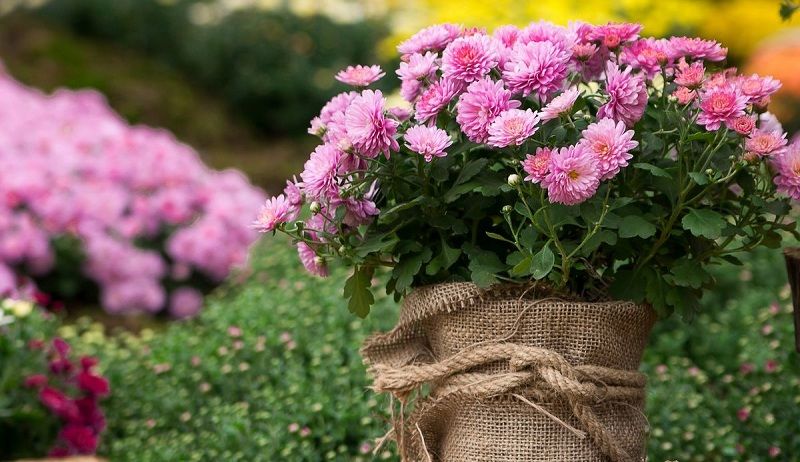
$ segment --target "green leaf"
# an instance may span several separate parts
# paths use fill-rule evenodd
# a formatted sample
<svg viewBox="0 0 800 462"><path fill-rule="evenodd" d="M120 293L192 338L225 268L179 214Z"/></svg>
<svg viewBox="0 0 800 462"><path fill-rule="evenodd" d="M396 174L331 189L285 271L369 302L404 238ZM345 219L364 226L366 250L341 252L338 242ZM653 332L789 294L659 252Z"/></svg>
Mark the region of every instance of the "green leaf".
<svg viewBox="0 0 800 462"><path fill-rule="evenodd" d="M652 236L656 233L656 226L638 215L628 215L623 217L619 225L619 236L622 238L627 238L638 237L646 239Z"/></svg>
<svg viewBox="0 0 800 462"><path fill-rule="evenodd" d="M498 282L497 278L494 274L484 271L479 270L471 272L471 279L474 284L481 288L487 288L494 284Z"/></svg>
<svg viewBox="0 0 800 462"><path fill-rule="evenodd" d="M378 235L373 235L367 239L356 245L356 255L361 258L363 258L369 254L376 252L387 253L396 245L399 239L394 235L388 238L386 234L382 234Z"/></svg>
<svg viewBox="0 0 800 462"><path fill-rule="evenodd" d="M672 178L672 175L665 170L652 164L646 163L635 163L633 166L640 169L649 171L653 176L668 178Z"/></svg>
<svg viewBox="0 0 800 462"><path fill-rule="evenodd" d="M479 192L480 184L476 181L471 181L466 183L458 184L454 186L446 192L442 198L445 203L451 203L463 195L472 192Z"/></svg>
<svg viewBox="0 0 800 462"><path fill-rule="evenodd" d="M702 132L698 132L691 135L686 138L689 141L701 141L712 142L716 135L716 133L703 131Z"/></svg>
<svg viewBox="0 0 800 462"><path fill-rule="evenodd" d="M610 293L616 298L623 300L630 300L640 304L645 298L645 291L646 281L642 273L635 273L630 270L621 270L616 273L613 282L609 288Z"/></svg>
<svg viewBox="0 0 800 462"><path fill-rule="evenodd" d="M443 270L449 269L458 259L462 253L460 249L449 247L442 237L442 251L434 257L429 263L426 268L426 274L432 276Z"/></svg>
<svg viewBox="0 0 800 462"><path fill-rule="evenodd" d="M511 270L509 271L512 276L524 276L530 273L532 264L532 257L529 256L524 258L519 262L515 264Z"/></svg>
<svg viewBox="0 0 800 462"><path fill-rule="evenodd" d="M710 181L707 175L703 173L697 172L689 172L688 175L695 183L702 186L708 184Z"/></svg>
<svg viewBox="0 0 800 462"><path fill-rule="evenodd" d="M643 270L646 280L645 292L647 301L651 304L658 314L662 316L669 314L669 310L667 300L667 286L661 275L651 268Z"/></svg>
<svg viewBox="0 0 800 462"><path fill-rule="evenodd" d="M589 255L604 243L615 245L617 242L617 234L609 230L600 230L588 239L581 249L581 253L585 256Z"/></svg>
<svg viewBox="0 0 800 462"><path fill-rule="evenodd" d="M549 245L547 245L534 255L531 261L530 270L533 277L538 280L543 278L549 274L553 267L555 262L555 257L552 251L550 250Z"/></svg>
<svg viewBox="0 0 800 462"><path fill-rule="evenodd" d="M412 285L414 278L419 272L423 262L422 254L410 254L406 255L403 255L395 266L392 273L393 277L397 280L395 287L396 291L403 293Z"/></svg>
<svg viewBox="0 0 800 462"><path fill-rule="evenodd" d="M500 260L496 253L494 252L484 250L472 244L467 243L463 245L463 250L466 252L470 259L469 268L472 271L482 271L495 274L506 270L508 266Z"/></svg>
<svg viewBox="0 0 800 462"><path fill-rule="evenodd" d="M370 310L371 305L374 303L374 297L370 289L371 285L371 281L374 271L374 267L355 267L353 274L347 280L344 287L344 297L349 299L348 306L349 311L362 318L366 317Z"/></svg>
<svg viewBox="0 0 800 462"><path fill-rule="evenodd" d="M704 270L703 266L698 261L687 258L681 258L670 268L671 278L671 282L676 285L685 287L698 288L702 287L704 283L708 282L711 278L710 274Z"/></svg>
<svg viewBox="0 0 800 462"><path fill-rule="evenodd" d="M475 160L467 162L461 170L454 184L457 185L464 183L472 178L483 170L489 161L488 159L484 158L480 158Z"/></svg>
<svg viewBox="0 0 800 462"><path fill-rule="evenodd" d="M500 241L512 244L516 244L515 243L504 236L501 235L493 232L486 232L486 235L490 238Z"/></svg>
<svg viewBox="0 0 800 462"><path fill-rule="evenodd" d="M694 235L704 237L711 239L716 239L720 237L722 230L728 225L722 215L709 209L689 209L689 212L683 218L681 222L684 229L690 232Z"/></svg>
<svg viewBox="0 0 800 462"><path fill-rule="evenodd" d="M525 228L520 232L518 236L520 245L525 249L533 249L537 239L539 235L537 231L531 226Z"/></svg>

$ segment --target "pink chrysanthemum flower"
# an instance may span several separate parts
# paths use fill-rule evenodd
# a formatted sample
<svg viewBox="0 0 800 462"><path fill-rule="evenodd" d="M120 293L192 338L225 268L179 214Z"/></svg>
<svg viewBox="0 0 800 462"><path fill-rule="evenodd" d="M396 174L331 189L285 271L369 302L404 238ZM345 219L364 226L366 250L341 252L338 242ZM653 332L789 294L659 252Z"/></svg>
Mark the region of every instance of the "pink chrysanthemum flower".
<svg viewBox="0 0 800 462"><path fill-rule="evenodd" d="M423 53L427 51L432 51L437 52L442 50L451 42L460 36L461 32L461 27L453 24L440 24L431 26L421 30L408 39L404 41L397 46L397 50L403 55L407 55L415 53Z"/></svg>
<svg viewBox="0 0 800 462"><path fill-rule="evenodd" d="M675 77L674 82L678 85L690 88L691 89L695 89L700 87L705 77L705 67L701 61L697 61L690 64L686 63L685 58L681 58L681 59L677 66L678 70Z"/></svg>
<svg viewBox="0 0 800 462"><path fill-rule="evenodd" d="M305 269L311 274L322 277L327 277L329 273L327 266L324 261L324 260L317 256L316 252L305 242L299 242L297 245L298 255Z"/></svg>
<svg viewBox="0 0 800 462"><path fill-rule="evenodd" d="M553 152L550 148L538 147L536 151L535 155L528 154L522 164L523 169L528 175L523 179L536 183L540 183L545 179L549 172L550 159Z"/></svg>
<svg viewBox="0 0 800 462"><path fill-rule="evenodd" d="M463 91L463 84L457 81L448 79L443 79L436 82L421 94L415 104L415 119L420 122L425 122L434 117L441 111L446 108L451 101Z"/></svg>
<svg viewBox="0 0 800 462"><path fill-rule="evenodd" d="M550 157L549 172L541 183L548 191L548 200L552 203L559 203L567 205L572 205L580 203L593 196L596 192L600 182L600 177L595 156L579 144L579 145L560 148L557 152L553 152Z"/></svg>
<svg viewBox="0 0 800 462"><path fill-rule="evenodd" d="M541 120L545 121L558 118L562 115L570 112L580 94L580 90L575 87L568 89L556 97L542 109L539 114Z"/></svg>
<svg viewBox="0 0 800 462"><path fill-rule="evenodd" d="M643 26L639 24L627 23L609 23L605 25L595 26L590 26L588 33L586 38L591 41L595 41L612 50L618 47L622 43L634 41L638 38Z"/></svg>
<svg viewBox="0 0 800 462"><path fill-rule="evenodd" d="M635 69L640 69L650 78L652 78L661 71L662 66L666 66L669 64L671 51L669 42L664 39L645 38L647 39L640 39L624 47L620 56L620 63L629 65Z"/></svg>
<svg viewBox="0 0 800 462"><path fill-rule="evenodd" d="M777 173L774 179L774 182L778 188L778 191L787 195L796 201L800 201L800 144L796 143L792 145L780 155L775 158L774 166Z"/></svg>
<svg viewBox="0 0 800 462"><path fill-rule="evenodd" d="M473 35L465 37L460 37L448 45L443 52L441 68L444 78L457 80L467 83L475 81L488 74L490 70L497 66L499 59L498 43L491 37L484 35Z"/></svg>
<svg viewBox="0 0 800 462"><path fill-rule="evenodd" d="M742 76L736 79L736 83L743 94L749 98L749 102L755 104L770 96L780 89L782 85L781 82L769 76L762 77L755 74L749 76Z"/></svg>
<svg viewBox="0 0 800 462"><path fill-rule="evenodd" d="M584 43L582 44L577 44L572 48L573 56L576 60L582 62L587 61L594 56L598 49L596 45L589 43Z"/></svg>
<svg viewBox="0 0 800 462"><path fill-rule="evenodd" d="M499 41L503 45L507 48L513 48L519 39L521 35L522 31L518 27L511 25L505 25L496 28L493 32L493 37Z"/></svg>
<svg viewBox="0 0 800 462"><path fill-rule="evenodd" d="M361 87L365 87L375 82L385 76L385 74L379 65L366 66L360 65L350 66L336 74L335 78L339 81L352 86Z"/></svg>
<svg viewBox="0 0 800 462"><path fill-rule="evenodd" d="M504 88L502 81L495 82L488 78L471 83L465 93L461 95L456 106L457 112L456 119L462 130L472 142L485 143L488 138L488 130L489 126L497 116L505 110L517 108L521 105L520 101L510 99L512 93Z"/></svg>
<svg viewBox="0 0 800 462"><path fill-rule="evenodd" d="M263 233L273 231L280 224L296 219L299 213L299 208L290 203L282 193L281 195L267 199L265 204L262 207L253 225L254 228Z"/></svg>
<svg viewBox="0 0 800 462"><path fill-rule="evenodd" d="M634 125L644 114L648 98L647 89L641 75L631 75L631 68L626 68L623 72L616 64L608 63L606 70L606 91L608 95L608 102L599 108L597 116L601 118L609 118L623 122L629 127Z"/></svg>
<svg viewBox="0 0 800 462"><path fill-rule="evenodd" d="M759 129L753 132L745 141L745 151L756 154L761 157L780 154L788 144L786 137L786 133L781 131L770 131Z"/></svg>
<svg viewBox="0 0 800 462"><path fill-rule="evenodd" d="M304 166L304 170L301 174L302 184L302 188L306 195L315 200L326 199L338 195L338 175L343 154L340 150L333 146L328 144L324 144L317 147L306 162Z"/></svg>
<svg viewBox="0 0 800 462"><path fill-rule="evenodd" d="M727 48L723 48L718 42L711 40L706 40L698 38L680 37L672 37L669 39L673 52L674 58L685 57L695 59L703 59L711 61L721 61L725 59L727 55Z"/></svg>
<svg viewBox="0 0 800 462"><path fill-rule="evenodd" d="M743 116L737 117L727 123L727 127L741 135L749 135L755 128L755 119L751 116L745 115Z"/></svg>
<svg viewBox="0 0 800 462"><path fill-rule="evenodd" d="M413 104L421 94L425 88L424 87L423 82L416 80L401 80L400 94L403 99Z"/></svg>
<svg viewBox="0 0 800 462"><path fill-rule="evenodd" d="M691 90L686 87L678 87L673 94L677 100L679 104L684 105L691 103L695 99L697 94L695 90Z"/></svg>
<svg viewBox="0 0 800 462"><path fill-rule="evenodd" d="M489 136L487 144L496 147L506 147L511 145L518 146L522 144L537 131L538 127L539 117L529 109L525 110L517 109L511 109L503 112L498 115L489 126L488 131Z"/></svg>
<svg viewBox="0 0 800 462"><path fill-rule="evenodd" d="M384 112L385 99L380 91L365 90L359 96L355 98L345 112L345 124L348 137L357 151L366 157L373 158L382 153L388 158L389 152L399 150L399 145L394 137L399 121L385 117Z"/></svg>
<svg viewBox="0 0 800 462"><path fill-rule="evenodd" d="M445 150L452 144L452 140L445 130L432 126L417 125L409 128L404 136L406 143L406 147L412 151L424 156L426 162L430 162L433 157L442 157L446 156Z"/></svg>
<svg viewBox="0 0 800 462"><path fill-rule="evenodd" d="M532 22L522 30L518 43L522 44L526 44L534 42L549 42L564 50L572 50L573 46L578 42L578 36L573 30L554 24L549 21L541 20L537 22Z"/></svg>
<svg viewBox="0 0 800 462"><path fill-rule="evenodd" d="M533 93L542 100L546 100L549 95L560 89L563 85L569 70L568 65L571 58L570 53L548 41L517 44L514 49L503 69L502 76L509 89L515 93L520 93L525 97Z"/></svg>
<svg viewBox="0 0 800 462"><path fill-rule="evenodd" d="M597 160L598 174L602 181L613 177L624 167L628 165L628 160L632 158L631 150L638 146L638 142L633 140L634 131L628 130L623 122L615 122L611 119L602 119L590 125L582 132L582 139L580 143L587 150L595 155Z"/></svg>
<svg viewBox="0 0 800 462"><path fill-rule="evenodd" d="M287 201L294 207L300 207L303 202L303 195L302 191L300 187L297 183L297 180L295 176L294 181L287 180L283 193L286 197Z"/></svg>
<svg viewBox="0 0 800 462"><path fill-rule="evenodd" d="M324 105L319 115L319 118L322 123L327 125L337 113L343 113L354 99L358 96L357 92L352 91L341 93L335 96Z"/></svg>
<svg viewBox="0 0 800 462"><path fill-rule="evenodd" d="M396 73L402 81L415 80L432 79L438 69L437 62L438 57L437 53L427 52L424 54L416 53L409 56L407 60L400 63L399 68Z"/></svg>
<svg viewBox="0 0 800 462"><path fill-rule="evenodd" d="M748 99L735 85L727 84L713 87L700 95L700 106L701 112L697 119L698 124L705 126L706 130L713 131L719 129L723 123L730 123L732 120L745 114L745 109Z"/></svg>

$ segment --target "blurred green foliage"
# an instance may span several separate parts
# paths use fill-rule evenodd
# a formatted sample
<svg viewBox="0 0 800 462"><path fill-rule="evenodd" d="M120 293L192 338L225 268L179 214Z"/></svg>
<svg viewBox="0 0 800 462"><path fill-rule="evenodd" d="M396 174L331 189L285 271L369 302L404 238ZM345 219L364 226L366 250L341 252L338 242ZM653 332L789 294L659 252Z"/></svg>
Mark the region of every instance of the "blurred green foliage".
<svg viewBox="0 0 800 462"><path fill-rule="evenodd" d="M213 21L198 23L191 12L202 0L178 0L167 2L154 0L49 0L36 12L49 20L82 34L119 43L158 58L179 70L211 91L222 96L235 112L266 133L281 134L304 134L309 121L329 98L345 88L333 82L333 73L352 63L374 63L374 45L387 33L384 24L372 21L349 24L337 23L324 16L301 17L284 10L241 9Z"/></svg>

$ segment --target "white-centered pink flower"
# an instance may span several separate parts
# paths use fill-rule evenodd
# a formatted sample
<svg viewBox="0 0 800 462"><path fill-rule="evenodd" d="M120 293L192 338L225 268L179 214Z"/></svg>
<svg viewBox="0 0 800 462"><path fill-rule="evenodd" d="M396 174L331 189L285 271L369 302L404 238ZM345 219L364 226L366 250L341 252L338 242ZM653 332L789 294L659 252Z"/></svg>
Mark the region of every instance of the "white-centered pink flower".
<svg viewBox="0 0 800 462"><path fill-rule="evenodd" d="M545 121L558 118L563 115L567 114L571 111L580 93L580 89L573 87L566 90L551 100L546 106L542 108L539 114L541 120Z"/></svg>
<svg viewBox="0 0 800 462"><path fill-rule="evenodd" d="M367 86L381 79L385 74L379 65L366 66L360 65L349 66L345 69L337 73L335 77L338 81L345 83L352 86L361 87Z"/></svg>
<svg viewBox="0 0 800 462"><path fill-rule="evenodd" d="M600 181L600 177L596 157L583 146L579 145L564 147L552 153L550 157L549 172L541 183L542 187L546 187L548 192L548 200L552 203L559 203L567 205L573 205L578 204L593 196L597 191Z"/></svg>
<svg viewBox="0 0 800 462"><path fill-rule="evenodd" d="M435 157L442 157L446 156L445 150L452 145L452 140L445 130L432 126L416 125L409 128L404 136L406 143L406 147L412 151L424 156L425 161L429 162Z"/></svg>
<svg viewBox="0 0 800 462"><path fill-rule="evenodd" d="M498 147L517 146L521 145L538 130L539 116L529 109L525 110L517 109L509 109L501 113L493 120L488 129L488 139L487 143L491 146Z"/></svg>

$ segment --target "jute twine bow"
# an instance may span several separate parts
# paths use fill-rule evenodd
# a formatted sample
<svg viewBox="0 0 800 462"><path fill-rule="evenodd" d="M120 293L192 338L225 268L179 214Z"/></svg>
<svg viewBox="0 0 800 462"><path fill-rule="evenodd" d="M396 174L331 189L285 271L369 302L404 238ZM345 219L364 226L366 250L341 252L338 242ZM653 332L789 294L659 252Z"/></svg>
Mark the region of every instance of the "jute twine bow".
<svg viewBox="0 0 800 462"><path fill-rule="evenodd" d="M643 400L646 378L642 373L589 365L572 366L560 354L547 349L510 343L492 343L475 345L437 363L419 365L391 366L384 364L375 364L369 368L374 377L373 388L379 392L390 392L404 403L411 393L428 383L436 384L431 396L439 400L455 394L484 398L502 395L511 395L531 406L572 431L578 438L588 434L603 453L613 461L627 462L636 460L623 449L602 424L591 406L608 401L625 403ZM552 398L566 401L586 432L574 429L524 396L539 401ZM475 367L504 360L508 360L511 372L495 374L475 373L462 373ZM518 388L521 393L514 393Z"/></svg>

